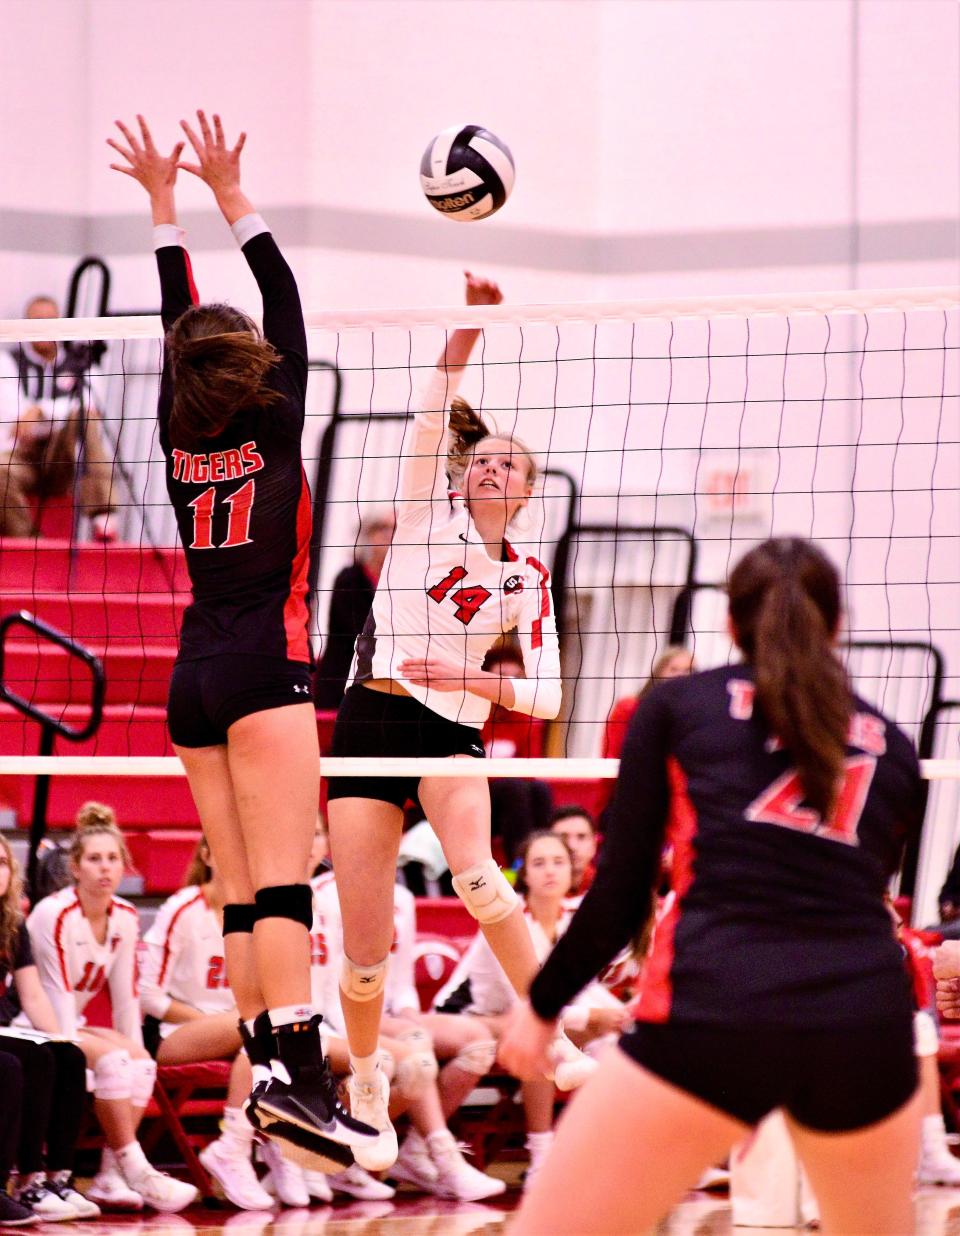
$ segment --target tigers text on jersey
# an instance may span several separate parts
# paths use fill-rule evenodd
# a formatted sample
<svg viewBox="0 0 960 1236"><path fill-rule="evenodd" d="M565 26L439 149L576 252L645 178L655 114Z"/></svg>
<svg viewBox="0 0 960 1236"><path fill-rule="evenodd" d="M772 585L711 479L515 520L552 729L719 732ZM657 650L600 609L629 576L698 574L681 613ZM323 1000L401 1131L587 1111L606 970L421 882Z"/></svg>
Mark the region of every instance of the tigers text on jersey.
<svg viewBox="0 0 960 1236"><path fill-rule="evenodd" d="M312 505L300 455L307 375L306 338L298 292L293 275L260 216L248 215L233 228L262 294L264 335L281 357L266 381L281 398L269 407L241 409L217 437L174 446L170 439L170 415L175 387L169 358L165 355L158 407L159 438L166 460L166 488L175 512L193 592L193 602L184 615L180 637L180 660L190 660L222 653L249 653L310 663L306 601ZM167 330L197 299L187 254L179 242L179 230L166 226L154 230L162 294L162 321Z"/></svg>
<svg viewBox="0 0 960 1236"><path fill-rule="evenodd" d="M455 722L481 728L491 708L488 701L465 690L444 691L416 686L404 678L396 666L405 659L439 654L464 665L465 680L480 670L486 653L502 633L516 628L528 682L516 680L517 711L548 718L556 717L560 707L560 663L548 570L537 557L518 553L504 540L503 561L491 559L460 496L449 495L445 473L447 424L445 401L453 391L453 381L438 370L424 398L424 411L414 413L412 441L404 443L397 507L397 525L366 626L357 641L352 678L358 683L374 678L394 679L430 710Z"/></svg>
<svg viewBox="0 0 960 1236"><path fill-rule="evenodd" d="M227 981L224 945L219 915L210 906L200 886L188 886L175 894L164 903L144 937L142 950L141 999L143 1011L161 1021L161 1035L165 1036L177 1027L163 1021L171 1000L175 999L205 1014L233 1011L236 1003Z"/></svg>
<svg viewBox="0 0 960 1236"><path fill-rule="evenodd" d="M743 664L662 683L640 704L630 725L595 880L571 926L532 985L531 998L539 1014L550 1017L637 932L647 913L664 843L673 847L671 908L658 923L635 1014L639 1020L834 1028L891 1015L907 998L901 955L882 896L901 858L905 838L919 829L926 798L916 755L906 735L865 701L854 697L844 780L831 819L824 821L806 805L791 757L772 737L755 703L752 668Z"/></svg>
<svg viewBox="0 0 960 1236"><path fill-rule="evenodd" d="M73 1037L82 1023L83 1009L105 985L110 989L113 1028L137 1043L141 1043L141 1018L137 987L137 954L139 939L139 922L136 908L124 899L113 896L108 912L106 937L102 944L95 939L90 922L84 914L76 889L70 886L41 900L26 920L41 982L52 1003L62 1034Z"/></svg>

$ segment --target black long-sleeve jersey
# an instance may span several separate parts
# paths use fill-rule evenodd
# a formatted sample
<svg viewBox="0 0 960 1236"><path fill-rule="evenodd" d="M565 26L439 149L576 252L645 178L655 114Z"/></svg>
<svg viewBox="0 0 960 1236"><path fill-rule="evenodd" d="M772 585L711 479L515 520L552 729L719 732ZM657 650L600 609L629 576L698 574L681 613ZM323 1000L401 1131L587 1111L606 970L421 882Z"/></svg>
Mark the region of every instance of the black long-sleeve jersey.
<svg viewBox="0 0 960 1236"><path fill-rule="evenodd" d="M166 485L177 520L193 591L193 602L184 615L180 637L180 660L192 660L222 653L247 653L311 663L306 595L311 523L310 495L303 468L300 443L305 415L308 349L296 280L270 233L262 230L243 245L243 252L263 296L263 334L281 356L267 380L282 399L265 408L250 408L238 413L222 433L183 449L170 442L169 421L174 389L169 360L165 355L158 404L159 439L167 462ZM187 252L177 244L156 250L162 293L162 323L167 330L197 299Z"/></svg>
<svg viewBox="0 0 960 1236"><path fill-rule="evenodd" d="M825 823L806 803L791 757L772 736L755 703L752 668L735 665L662 684L637 708L626 740L597 875L571 925L532 984L531 1000L536 1013L550 1020L633 937L646 916L664 844L672 845L672 906L658 924L634 1018L642 1021L828 1027L875 1020L909 1003L901 956L882 897L899 862L907 835L921 825L925 796L916 755L905 734L862 699L854 697L844 783L831 819Z"/></svg>

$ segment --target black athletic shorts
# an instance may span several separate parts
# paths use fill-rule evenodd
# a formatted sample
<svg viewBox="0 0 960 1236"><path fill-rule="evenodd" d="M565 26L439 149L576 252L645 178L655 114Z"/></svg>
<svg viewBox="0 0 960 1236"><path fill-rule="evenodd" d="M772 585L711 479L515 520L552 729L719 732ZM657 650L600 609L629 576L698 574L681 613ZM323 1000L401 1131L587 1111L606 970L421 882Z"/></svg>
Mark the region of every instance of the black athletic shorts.
<svg viewBox="0 0 960 1236"><path fill-rule="evenodd" d="M310 666L305 663L276 658L245 655L222 654L201 659L176 662L172 673L168 697L168 726L172 741L179 746L194 748L226 744L228 727L245 716L292 704L312 703Z"/></svg>
<svg viewBox="0 0 960 1236"><path fill-rule="evenodd" d="M347 690L337 715L330 754L339 757L447 757L462 754L484 759L485 753L478 729L448 720L409 696L387 694L355 684ZM393 804L402 809L407 800L418 798L419 776L405 777L331 777L328 782L328 800L347 797L370 799Z"/></svg>
<svg viewBox="0 0 960 1236"><path fill-rule="evenodd" d="M752 1127L771 1111L782 1107L797 1123L819 1132L850 1132L891 1116L916 1090L918 1075L910 1016L845 1028L803 1030L765 1027L739 1028L700 1024L657 1024L638 1022L620 1037L620 1047L629 1057L660 1078Z"/></svg>

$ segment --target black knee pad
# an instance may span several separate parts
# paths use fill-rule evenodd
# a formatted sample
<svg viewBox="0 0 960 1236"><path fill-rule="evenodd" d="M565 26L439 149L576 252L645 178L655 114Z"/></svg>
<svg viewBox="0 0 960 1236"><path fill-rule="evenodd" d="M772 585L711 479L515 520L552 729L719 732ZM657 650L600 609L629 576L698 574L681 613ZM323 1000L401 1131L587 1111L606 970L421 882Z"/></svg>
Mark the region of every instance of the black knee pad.
<svg viewBox="0 0 960 1236"><path fill-rule="evenodd" d="M222 934L225 936L232 933L252 933L257 916L257 907L251 903L232 903L224 905Z"/></svg>
<svg viewBox="0 0 960 1236"><path fill-rule="evenodd" d="M256 921L271 918L285 918L301 924L309 931L313 922L313 893L308 883L265 887L256 892Z"/></svg>

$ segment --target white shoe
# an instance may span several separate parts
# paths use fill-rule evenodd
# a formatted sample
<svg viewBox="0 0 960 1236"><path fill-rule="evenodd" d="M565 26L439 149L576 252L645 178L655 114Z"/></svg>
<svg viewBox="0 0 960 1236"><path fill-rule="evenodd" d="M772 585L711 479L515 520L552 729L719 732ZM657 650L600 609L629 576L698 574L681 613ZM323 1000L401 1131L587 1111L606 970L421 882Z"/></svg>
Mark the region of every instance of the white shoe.
<svg viewBox="0 0 960 1236"><path fill-rule="evenodd" d="M71 1173L68 1169L48 1175L47 1189L55 1194L65 1202L73 1207L76 1220L99 1218L101 1214L100 1207L81 1193L73 1186Z"/></svg>
<svg viewBox="0 0 960 1236"><path fill-rule="evenodd" d="M87 1191L87 1198L95 1203L104 1210L131 1211L141 1211L144 1203L142 1196L128 1185L118 1168L111 1167L102 1170L96 1175Z"/></svg>
<svg viewBox="0 0 960 1236"><path fill-rule="evenodd" d="M200 1193L194 1185L176 1179L149 1166L135 1177L128 1180L128 1184L141 1196L144 1204L158 1211L168 1213L176 1213L186 1208L198 1199Z"/></svg>
<svg viewBox="0 0 960 1236"><path fill-rule="evenodd" d="M919 1185L936 1185L960 1187L960 1159L956 1158L945 1146L922 1146L917 1175Z"/></svg>
<svg viewBox="0 0 960 1236"><path fill-rule="evenodd" d="M579 1087L597 1070L597 1061L582 1052L561 1032L551 1044L550 1055L554 1061L553 1082L560 1091L570 1091Z"/></svg>
<svg viewBox="0 0 960 1236"><path fill-rule="evenodd" d="M369 1171L382 1171L392 1166L398 1157L398 1140L388 1115L389 1093L389 1084L385 1075L378 1069L372 1081L363 1081L351 1073L347 1083L351 1112L354 1118L378 1130L379 1135L374 1141L364 1145L358 1144L352 1147L356 1163Z"/></svg>
<svg viewBox="0 0 960 1236"><path fill-rule="evenodd" d="M438 1134L431 1135L427 1142L437 1173L437 1182L430 1191L437 1196L465 1202L478 1201L501 1194L506 1191L506 1182L486 1174L466 1162L461 1149L449 1131L443 1129L443 1138Z"/></svg>
<svg viewBox="0 0 960 1236"><path fill-rule="evenodd" d="M224 1143L222 1138L218 1138L201 1150L198 1156L201 1163L228 1201L242 1210L255 1211L271 1210L274 1201L260 1184L249 1156L241 1153L232 1153Z"/></svg>
<svg viewBox="0 0 960 1236"><path fill-rule="evenodd" d="M260 1154L262 1161L269 1167L269 1172L262 1182L263 1188L269 1193L273 1192L283 1205L296 1208L304 1208L310 1206L310 1194L304 1178L304 1169L284 1156L276 1142L268 1139L260 1146Z"/></svg>
<svg viewBox="0 0 960 1236"><path fill-rule="evenodd" d="M322 1172L303 1168L304 1181L311 1199L324 1203L331 1203L333 1199L333 1190L326 1174Z"/></svg>
<svg viewBox="0 0 960 1236"><path fill-rule="evenodd" d="M79 1217L74 1207L66 1201L60 1198L56 1192L48 1188L46 1180L39 1178L26 1183L14 1191L14 1199L33 1213L40 1222L52 1222L71 1221Z"/></svg>
<svg viewBox="0 0 960 1236"><path fill-rule="evenodd" d="M400 1148L397 1160L390 1170L390 1175L396 1180L410 1184L426 1192L433 1192L437 1183L438 1173L424 1139L416 1130L411 1130Z"/></svg>
<svg viewBox="0 0 960 1236"><path fill-rule="evenodd" d="M328 1183L334 1192L344 1194L363 1201L387 1201L395 1196L396 1190L384 1182L374 1177L357 1164L328 1178Z"/></svg>

